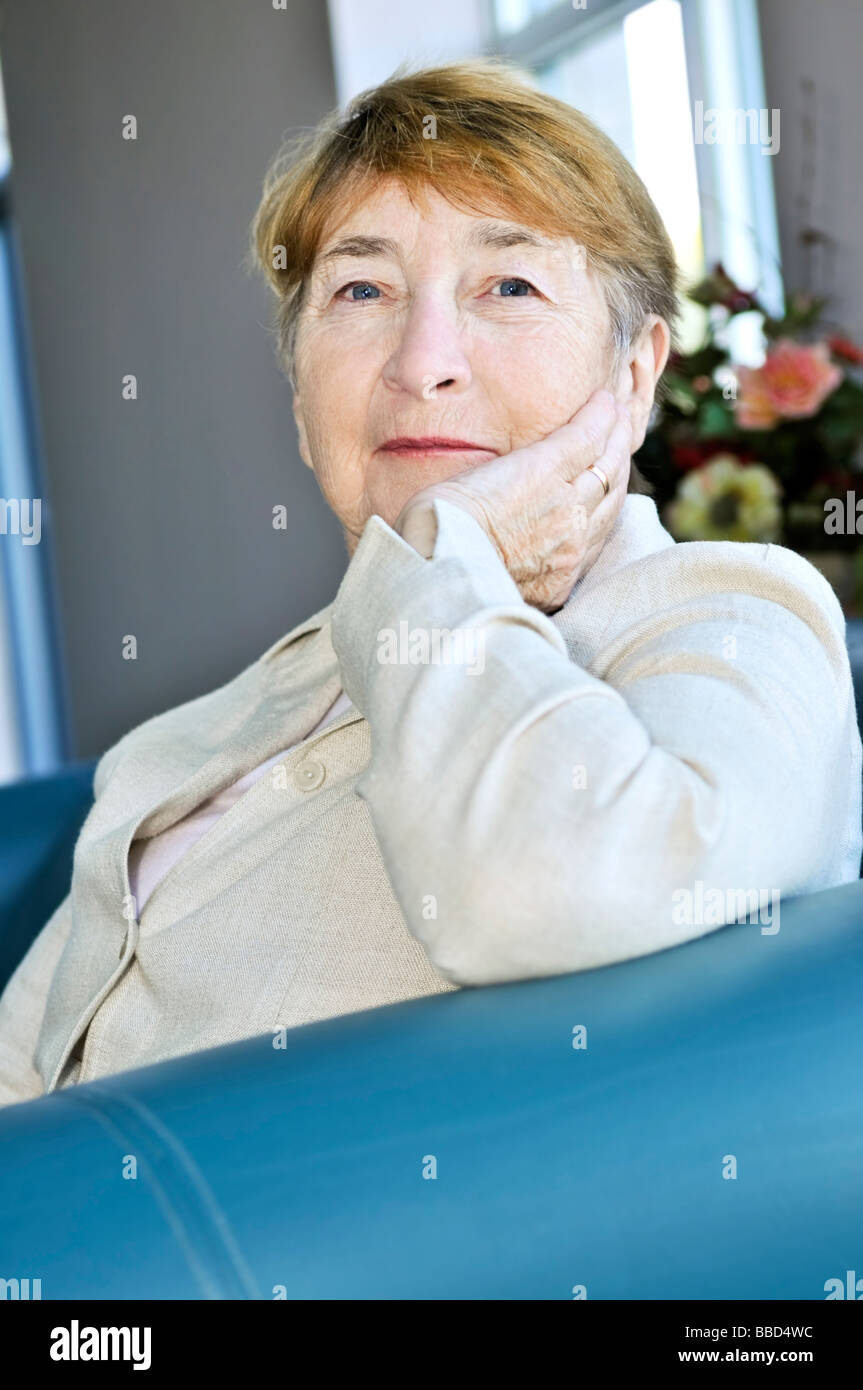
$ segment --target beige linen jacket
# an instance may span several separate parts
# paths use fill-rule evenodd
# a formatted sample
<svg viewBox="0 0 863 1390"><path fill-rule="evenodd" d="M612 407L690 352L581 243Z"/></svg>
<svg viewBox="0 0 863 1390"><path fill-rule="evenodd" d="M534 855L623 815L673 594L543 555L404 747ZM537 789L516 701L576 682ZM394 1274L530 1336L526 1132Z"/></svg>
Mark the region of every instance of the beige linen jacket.
<svg viewBox="0 0 863 1390"><path fill-rule="evenodd" d="M275 1030L456 988L575 971L660 950L745 917L750 905L855 880L861 859L861 753L842 612L830 586L807 561L779 545L673 542L649 497L630 494L598 559L552 618L526 604L479 524L451 503L435 502L439 536L426 560L376 515L370 519L333 603L288 633L224 687L142 723L106 752L94 773L95 801L76 844L71 890L35 941L0 998L0 1102L26 1100L68 1085L254 1035L270 1047ZM139 918L126 871L131 840L156 834L315 726L344 686L356 708L303 742L251 787L158 883ZM724 906L718 918L699 905L718 890Z"/></svg>

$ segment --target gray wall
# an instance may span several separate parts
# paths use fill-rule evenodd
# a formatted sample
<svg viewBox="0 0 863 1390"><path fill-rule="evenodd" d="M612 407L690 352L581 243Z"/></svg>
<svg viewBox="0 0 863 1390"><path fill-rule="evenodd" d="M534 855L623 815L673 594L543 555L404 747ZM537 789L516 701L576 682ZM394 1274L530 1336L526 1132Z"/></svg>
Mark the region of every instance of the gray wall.
<svg viewBox="0 0 863 1390"><path fill-rule="evenodd" d="M863 342L863 186L861 148L863 125L863 83L860 70L863 59L863 0L759 0L760 24L768 106L780 108L781 148L773 160L786 288L802 287L835 297L830 310L858 340ZM833 246L817 245L808 250L800 243L800 232L812 225L832 238Z"/></svg>
<svg viewBox="0 0 863 1390"><path fill-rule="evenodd" d="M76 755L94 756L143 719L222 685L298 622L331 600L347 562L341 533L297 453L289 386L278 370L270 334L271 294L241 263L266 164L287 132L313 124L336 102L324 0L292 0L286 13L246 0L2 0L0 38L13 156L13 203L23 261L43 447L44 491L51 516ZM138 116L138 141L121 139L121 120L128 112ZM121 376L137 375L139 400L121 400ZM127 633L138 637L138 660L122 660L121 643ZM272 530L272 507L288 506L288 531Z"/></svg>

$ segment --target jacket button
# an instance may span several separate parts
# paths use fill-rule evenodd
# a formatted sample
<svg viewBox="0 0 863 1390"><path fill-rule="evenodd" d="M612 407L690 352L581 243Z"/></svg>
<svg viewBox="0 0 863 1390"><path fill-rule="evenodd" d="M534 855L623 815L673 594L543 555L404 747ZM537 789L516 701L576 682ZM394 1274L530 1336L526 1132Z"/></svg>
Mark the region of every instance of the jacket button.
<svg viewBox="0 0 863 1390"><path fill-rule="evenodd" d="M299 790L308 791L316 789L324 782L326 773L323 764L313 759L308 759L296 767L293 772L294 781Z"/></svg>

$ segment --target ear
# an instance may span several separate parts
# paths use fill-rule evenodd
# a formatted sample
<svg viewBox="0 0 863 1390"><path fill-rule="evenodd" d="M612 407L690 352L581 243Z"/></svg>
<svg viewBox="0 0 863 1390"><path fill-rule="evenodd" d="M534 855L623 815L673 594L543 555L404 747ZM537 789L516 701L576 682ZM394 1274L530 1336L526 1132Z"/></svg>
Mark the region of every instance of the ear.
<svg viewBox="0 0 863 1390"><path fill-rule="evenodd" d="M308 442L308 438L303 415L301 400L299 395L295 390L292 399L292 408L298 432L298 444L300 456L303 462L311 469L313 468Z"/></svg>
<svg viewBox="0 0 863 1390"><path fill-rule="evenodd" d="M658 316L651 316L636 340L630 348L611 388L617 399L629 407L632 426L632 454L643 444L658 382L667 361L670 349L670 331L667 322Z"/></svg>

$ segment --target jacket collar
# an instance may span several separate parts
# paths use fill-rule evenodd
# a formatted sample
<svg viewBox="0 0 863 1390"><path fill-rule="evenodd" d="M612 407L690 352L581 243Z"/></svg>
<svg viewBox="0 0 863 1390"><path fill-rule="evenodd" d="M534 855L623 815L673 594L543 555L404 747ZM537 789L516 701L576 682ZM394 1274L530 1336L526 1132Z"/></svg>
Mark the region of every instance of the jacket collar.
<svg viewBox="0 0 863 1390"><path fill-rule="evenodd" d="M617 571L651 554L677 544L663 525L653 498L643 494L629 494L626 498L614 526L597 559L581 580L577 583L568 602Z"/></svg>
<svg viewBox="0 0 863 1390"><path fill-rule="evenodd" d="M269 661L302 637L328 626L336 599L333 599L329 604L276 640L260 657L260 661L265 662Z"/></svg>
<svg viewBox="0 0 863 1390"><path fill-rule="evenodd" d="M610 622L615 622L626 605L627 577L623 577L614 595L603 602L597 600L596 589L614 576L624 575L625 571L647 556L675 545L674 539L662 524L654 499L644 494L628 494L613 528L595 562L574 587L566 603L549 618L565 641L572 661L589 668ZM632 576L631 583L637 582L637 576Z"/></svg>
<svg viewBox="0 0 863 1390"><path fill-rule="evenodd" d="M342 686L339 665L329 635L329 605L283 636L230 683L206 696L208 718L202 721L199 701L190 701L143 726L136 744L137 768L133 786L123 785L123 815L128 837L156 835L176 822L213 794L279 751L303 740L334 702ZM114 813L110 782L94 806L93 832L100 834L103 816L108 823ZM363 717L353 709L340 717L339 724ZM290 660L276 661L275 656L293 646Z"/></svg>

